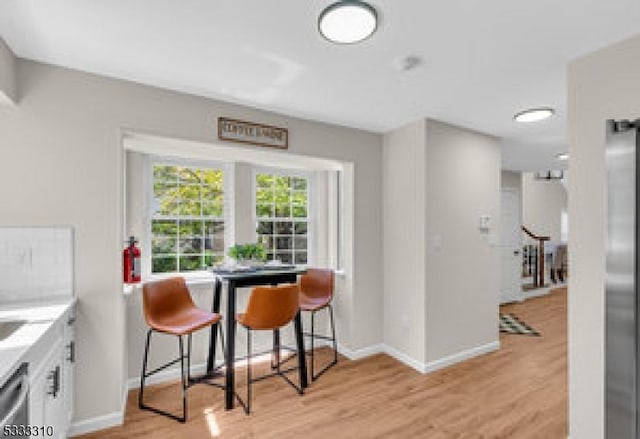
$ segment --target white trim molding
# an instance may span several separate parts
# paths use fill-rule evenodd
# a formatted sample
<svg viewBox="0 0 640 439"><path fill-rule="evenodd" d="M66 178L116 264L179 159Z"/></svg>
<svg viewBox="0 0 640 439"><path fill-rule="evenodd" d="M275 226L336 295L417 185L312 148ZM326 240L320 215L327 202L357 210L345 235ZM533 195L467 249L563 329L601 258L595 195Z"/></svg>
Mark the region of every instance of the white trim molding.
<svg viewBox="0 0 640 439"><path fill-rule="evenodd" d="M522 290L522 296L523 296L521 301L523 301L534 298L543 296L548 294L552 291L556 289L563 288L567 288L567 282L563 282L561 283L551 284L547 286L529 290Z"/></svg>
<svg viewBox="0 0 640 439"><path fill-rule="evenodd" d="M73 423L69 431L69 437L79 436L85 434L105 429L122 425L124 421L124 410L115 412L104 415L91 418Z"/></svg>
<svg viewBox="0 0 640 439"><path fill-rule="evenodd" d="M432 361L425 363L421 362L398 350L390 346L383 344L374 345L364 348L356 350L352 350L340 344L338 349L341 354L351 360L356 360L380 353L384 353L419 372L425 374L486 354L500 349L500 341L495 341L490 343L472 348Z"/></svg>
<svg viewBox="0 0 640 439"><path fill-rule="evenodd" d="M408 355L388 345L384 345L384 352L398 361L412 368L418 372L424 374L425 372L425 364L419 361L414 359Z"/></svg>
<svg viewBox="0 0 640 439"><path fill-rule="evenodd" d="M371 356L377 354L385 352L383 344L374 345L360 349L352 350L343 345L339 344L338 347L338 352L346 357L350 360L357 360ZM326 346L330 346L330 342L326 342Z"/></svg>
<svg viewBox="0 0 640 439"><path fill-rule="evenodd" d="M423 373L429 373L467 360L492 352L500 349L500 341L495 341L490 343L462 351L455 354L432 361L425 364Z"/></svg>

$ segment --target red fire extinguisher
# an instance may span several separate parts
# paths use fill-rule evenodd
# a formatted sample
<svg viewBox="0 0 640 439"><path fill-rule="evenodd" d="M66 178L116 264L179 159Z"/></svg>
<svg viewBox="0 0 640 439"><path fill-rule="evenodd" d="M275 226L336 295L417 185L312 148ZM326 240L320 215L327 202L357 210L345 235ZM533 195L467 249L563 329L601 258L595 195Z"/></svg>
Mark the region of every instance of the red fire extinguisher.
<svg viewBox="0 0 640 439"><path fill-rule="evenodd" d="M123 250L123 263L124 283L137 283L141 281L141 251L136 245L137 241L132 235L129 239L127 247Z"/></svg>

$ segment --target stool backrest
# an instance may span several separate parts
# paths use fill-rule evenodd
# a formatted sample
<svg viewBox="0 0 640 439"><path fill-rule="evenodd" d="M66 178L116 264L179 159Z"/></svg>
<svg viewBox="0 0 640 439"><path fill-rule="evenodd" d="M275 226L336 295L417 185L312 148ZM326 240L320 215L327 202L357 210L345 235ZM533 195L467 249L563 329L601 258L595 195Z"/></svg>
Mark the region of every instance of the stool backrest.
<svg viewBox="0 0 640 439"><path fill-rule="evenodd" d="M293 320L299 309L299 288L297 284L287 284L283 285L268 287L257 287L252 290L246 309L242 324L252 329L276 329L286 325Z"/></svg>
<svg viewBox="0 0 640 439"><path fill-rule="evenodd" d="M143 286L143 309L145 318L148 324L152 327L154 322L158 322L167 317L177 314L181 311L196 308L183 277L174 277L146 283Z"/></svg>
<svg viewBox="0 0 640 439"><path fill-rule="evenodd" d="M305 274L301 276L300 285L301 293L308 297L315 298L332 298L334 293L334 272L332 269L316 268L308 268Z"/></svg>

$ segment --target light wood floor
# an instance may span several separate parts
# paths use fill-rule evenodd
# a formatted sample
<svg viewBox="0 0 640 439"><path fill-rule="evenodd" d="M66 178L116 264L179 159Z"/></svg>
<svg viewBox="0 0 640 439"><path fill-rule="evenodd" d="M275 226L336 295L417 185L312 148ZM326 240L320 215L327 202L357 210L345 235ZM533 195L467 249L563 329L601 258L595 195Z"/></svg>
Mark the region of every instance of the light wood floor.
<svg viewBox="0 0 640 439"><path fill-rule="evenodd" d="M385 355L378 355L357 361L344 360L313 384L302 398L280 379L274 378L254 384L253 415L246 417L240 407L227 413L223 408L222 391L206 386L195 386L189 391L190 420L184 425L136 408L137 391L130 392L124 426L83 436L87 438L254 438L258 439L279 438L427 438L431 439L502 438L528 438L565 439L567 435L567 358L566 290L562 289L524 303L505 306L501 311L514 313L541 333L542 337L501 334L502 349L495 352L428 375L422 375ZM178 410L180 399L176 384L151 387L148 402L162 402L167 409ZM239 391L244 391L243 370L238 373Z"/></svg>

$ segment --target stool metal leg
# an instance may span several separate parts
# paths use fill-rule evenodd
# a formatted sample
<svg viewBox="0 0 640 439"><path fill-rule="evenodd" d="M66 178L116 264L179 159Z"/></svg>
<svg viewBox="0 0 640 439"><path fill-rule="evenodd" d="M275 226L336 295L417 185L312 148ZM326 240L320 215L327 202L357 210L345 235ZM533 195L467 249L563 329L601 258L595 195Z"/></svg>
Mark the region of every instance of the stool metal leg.
<svg viewBox="0 0 640 439"><path fill-rule="evenodd" d="M161 415L165 416L183 423L186 421L187 414L186 395L186 391L188 387L185 381L185 369L184 365L185 357L182 337L178 335L179 345L179 358L178 358L155 369L150 372L147 372L148 355L151 336L153 329L149 329L147 336L143 361L143 368L141 376L141 386L138 397L138 405L140 409L148 410ZM177 363L180 362L181 368L181 383L183 403L183 409L182 418L176 415L148 405L144 404L144 387L146 378L163 370Z"/></svg>
<svg viewBox="0 0 640 439"><path fill-rule="evenodd" d="M251 391L252 378L251 369L251 329L247 329L247 404L245 410L247 414L250 414L251 406L251 400L252 396Z"/></svg>
<svg viewBox="0 0 640 439"><path fill-rule="evenodd" d="M179 345L179 351L181 371L182 398L183 402L183 415L181 419L180 417L180 422L186 422L187 414L187 387L185 381L184 353L183 342L183 337L178 335Z"/></svg>
<svg viewBox="0 0 640 439"><path fill-rule="evenodd" d="M334 315L333 308L331 304L329 304L328 307L329 308L331 325L333 341L334 353L334 362L337 363L338 359L338 350L336 333L335 328Z"/></svg>
<svg viewBox="0 0 640 439"><path fill-rule="evenodd" d="M329 367L338 363L338 354L337 339L335 329L334 315L333 308L331 304L329 304L328 307L330 318L332 334L333 342L334 358L333 362Z"/></svg>
<svg viewBox="0 0 640 439"><path fill-rule="evenodd" d="M280 350L281 342L280 337L280 333L279 329L275 329L277 330L274 330L274 352L276 364L276 369L277 373L281 373L281 365Z"/></svg>
<svg viewBox="0 0 640 439"><path fill-rule="evenodd" d="M314 369L315 362L314 358L314 354L315 348L314 349L315 331L315 323L314 325L315 317L315 311L311 311L311 365L310 369L312 380L316 379L315 378Z"/></svg>
<svg viewBox="0 0 640 439"><path fill-rule="evenodd" d="M191 362L192 340L192 335L190 332L187 337L187 385L191 384L191 376L190 372Z"/></svg>
<svg viewBox="0 0 640 439"><path fill-rule="evenodd" d="M222 328L222 324L219 324L218 326L219 330L219 334L221 343L222 354L223 353L224 364L226 364L226 358L227 358L224 340L223 330Z"/></svg>
<svg viewBox="0 0 640 439"><path fill-rule="evenodd" d="M316 311L312 311L311 326L311 369L311 377L313 382L321 376L321 375L338 362L337 338L336 335L333 308L330 303L327 308L329 314L331 326L331 337L327 337L322 335L315 335L314 318ZM325 340L332 341L334 356L333 360L316 374L314 371L314 347L313 342L316 337Z"/></svg>
<svg viewBox="0 0 640 439"><path fill-rule="evenodd" d="M220 368L226 364L226 355L222 325L218 325L218 330L213 332L215 336L220 338L220 348L222 349L223 355L225 360L222 365L217 366L213 365L212 373L206 373L200 376L195 376L191 375L191 354L193 349L192 346L192 333L187 335L187 352L186 359L187 363L186 374L186 385L187 389L196 384L204 384L223 389L225 385L209 381L211 379L217 377L218 371Z"/></svg>
<svg viewBox="0 0 640 439"><path fill-rule="evenodd" d="M140 389L138 397L138 404L139 408L143 409L143 398L144 388L147 370L148 353L152 329L149 329L147 333L145 348L143 359L143 365L142 369L141 378Z"/></svg>
<svg viewBox="0 0 640 439"><path fill-rule="evenodd" d="M272 362L272 366L275 370L275 372L268 374L259 376L255 378L253 376L251 360L253 356L252 349L252 332L254 331L247 327L244 327L247 331L246 381L247 385L246 401L240 397L239 393L235 393L235 397L244 410L247 415L251 414L252 390L252 383L258 381L279 375L283 379L296 390L298 394L303 395L304 391L302 387L295 384L285 373L299 369L296 367L283 370L281 367L281 361L278 360L274 365ZM280 348L279 340L277 340L276 347ZM271 350L271 355L273 355L273 350Z"/></svg>
<svg viewBox="0 0 640 439"><path fill-rule="evenodd" d="M280 358L280 348L281 344L280 339L280 329L273 329L273 348L271 358L271 369L275 369L279 367L281 359Z"/></svg>

